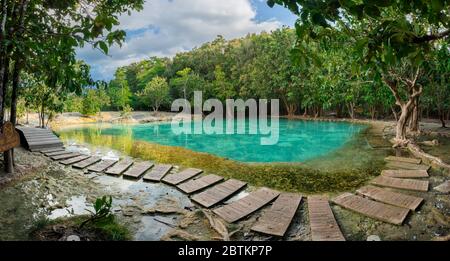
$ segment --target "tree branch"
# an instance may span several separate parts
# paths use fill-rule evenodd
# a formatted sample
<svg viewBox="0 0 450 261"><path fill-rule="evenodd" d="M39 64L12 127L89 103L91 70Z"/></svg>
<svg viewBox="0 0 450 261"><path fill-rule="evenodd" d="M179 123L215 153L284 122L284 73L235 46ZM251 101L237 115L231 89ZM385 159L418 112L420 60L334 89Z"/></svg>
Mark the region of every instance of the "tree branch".
<svg viewBox="0 0 450 261"><path fill-rule="evenodd" d="M417 37L412 41L415 43L421 43L433 41L441 39L446 37L450 35L450 29L445 31L444 31L440 33L431 35L426 35L421 37Z"/></svg>

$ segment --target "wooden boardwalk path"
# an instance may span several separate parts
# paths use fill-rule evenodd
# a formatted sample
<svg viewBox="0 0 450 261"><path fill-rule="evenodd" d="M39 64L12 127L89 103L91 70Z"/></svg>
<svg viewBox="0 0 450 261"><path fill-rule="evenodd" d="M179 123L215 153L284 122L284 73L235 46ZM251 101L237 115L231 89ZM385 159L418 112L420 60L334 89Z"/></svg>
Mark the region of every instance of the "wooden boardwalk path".
<svg viewBox="0 0 450 261"><path fill-rule="evenodd" d="M381 175L386 177L397 178L428 178L429 176L428 172L424 170L383 170Z"/></svg>
<svg viewBox="0 0 450 261"><path fill-rule="evenodd" d="M151 162L139 162L141 163L136 163L124 173L123 174L124 177L132 179L138 179L146 172L154 166L155 165Z"/></svg>
<svg viewBox="0 0 450 261"><path fill-rule="evenodd" d="M109 175L119 176L123 173L134 164L132 160L123 160L119 162L112 167L108 169L107 169L105 173Z"/></svg>
<svg viewBox="0 0 450 261"><path fill-rule="evenodd" d="M203 171L199 169L190 168L177 173L169 175L168 175L162 179L162 181L168 184L176 186L202 173Z"/></svg>
<svg viewBox="0 0 450 261"><path fill-rule="evenodd" d="M344 208L348 209L366 216L386 222L396 225L402 225L407 216L409 212L409 209L402 208L374 201L358 196L354 195L350 193L345 193L333 199L334 203Z"/></svg>
<svg viewBox="0 0 450 261"><path fill-rule="evenodd" d="M60 151L52 152L44 153L44 155L50 157L62 155L68 154L72 153L72 152L64 150Z"/></svg>
<svg viewBox="0 0 450 261"><path fill-rule="evenodd" d="M370 183L372 184L380 186L393 188L407 190L423 192L427 192L429 189L429 181L416 180L412 179L405 179L393 178L381 176L380 176L376 178Z"/></svg>
<svg viewBox="0 0 450 261"><path fill-rule="evenodd" d="M87 155L80 155L80 156L72 158L66 160L60 161L60 163L67 166L67 165L71 165L82 161L87 159L91 157Z"/></svg>
<svg viewBox="0 0 450 261"><path fill-rule="evenodd" d="M157 182L159 182L172 170L173 166L171 165L164 165L158 164L160 165L156 165L150 172L146 174L143 178L144 181Z"/></svg>
<svg viewBox="0 0 450 261"><path fill-rule="evenodd" d="M87 159L77 163L71 166L74 168L79 169L83 169L92 165L102 160L101 159L100 157L91 157Z"/></svg>
<svg viewBox="0 0 450 261"><path fill-rule="evenodd" d="M65 151L66 150L62 147L57 147L59 148L55 148L40 150L40 152L44 154L48 153L57 152Z"/></svg>
<svg viewBox="0 0 450 261"><path fill-rule="evenodd" d="M328 201L326 197L317 196L308 197L308 206L310 223L312 238L313 241L345 241L345 238L342 233L338 225Z"/></svg>
<svg viewBox="0 0 450 261"><path fill-rule="evenodd" d="M87 169L88 171L100 173L104 171L108 168L112 166L118 162L117 160L104 160L91 166Z"/></svg>
<svg viewBox="0 0 450 261"><path fill-rule="evenodd" d="M251 193L247 196L243 198L222 207L213 210L214 213L229 223L233 223L242 219L255 212L271 202L281 194L279 192L266 188L263 188Z"/></svg>
<svg viewBox="0 0 450 261"><path fill-rule="evenodd" d="M22 146L32 151L36 151L44 149L52 148L63 147L63 143L51 130L36 128L23 127L19 126L21 127L16 127L21 137Z"/></svg>
<svg viewBox="0 0 450 261"><path fill-rule="evenodd" d="M205 191L195 195L191 199L198 204L206 208L210 208L229 198L242 189L247 186L247 183L235 179L231 179L210 188Z"/></svg>
<svg viewBox="0 0 450 261"><path fill-rule="evenodd" d="M416 164L421 164L422 162L422 160L420 159L413 158L399 157L391 156L384 159L388 162L400 162Z"/></svg>
<svg viewBox="0 0 450 261"><path fill-rule="evenodd" d="M224 179L225 178L215 175L209 175L188 181L177 186L180 190L187 194L192 194L200 191L216 184L223 181Z"/></svg>
<svg viewBox="0 0 450 261"><path fill-rule="evenodd" d="M283 237L286 233L297 211L302 199L302 196L297 194L283 193L277 199L273 204L270 210L266 211L259 219L257 223L250 229L252 230L261 233L281 237Z"/></svg>
<svg viewBox="0 0 450 261"><path fill-rule="evenodd" d="M399 162L397 161L395 162L388 162L386 166L389 169L396 169L415 170L422 170L429 171L431 167L426 165L415 164L403 162Z"/></svg>
<svg viewBox="0 0 450 261"><path fill-rule="evenodd" d="M408 209L415 211L423 201L423 198L421 198L394 192L384 189L372 186L368 186L358 189L357 193L364 196L380 202Z"/></svg>
<svg viewBox="0 0 450 261"><path fill-rule="evenodd" d="M77 157L81 155L82 154L78 153L73 152L73 153L64 154L62 155L53 156L50 158L56 161L64 160Z"/></svg>

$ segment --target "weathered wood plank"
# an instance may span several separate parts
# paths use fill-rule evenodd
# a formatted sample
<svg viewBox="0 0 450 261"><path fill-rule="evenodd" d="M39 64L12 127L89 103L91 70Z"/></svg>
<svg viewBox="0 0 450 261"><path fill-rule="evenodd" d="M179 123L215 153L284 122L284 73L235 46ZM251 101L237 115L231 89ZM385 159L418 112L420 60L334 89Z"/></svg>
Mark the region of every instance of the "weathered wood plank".
<svg viewBox="0 0 450 261"><path fill-rule="evenodd" d="M64 150L62 151L60 151L47 153L43 154L49 157L61 155L68 154L72 153L72 152Z"/></svg>
<svg viewBox="0 0 450 261"><path fill-rule="evenodd" d="M270 210L266 211L259 219L257 223L250 229L252 230L261 233L281 237L283 237L286 233L297 211L302 199L302 195L287 193L282 193L273 204Z"/></svg>
<svg viewBox="0 0 450 261"><path fill-rule="evenodd" d="M448 181L434 188L434 190L435 190L442 193L447 194L449 194L450 192L450 181Z"/></svg>
<svg viewBox="0 0 450 261"><path fill-rule="evenodd" d="M87 155L80 155L80 156L73 158L61 161L59 162L62 164L68 166L66 165L71 165L82 161L87 159L91 157Z"/></svg>
<svg viewBox="0 0 450 261"><path fill-rule="evenodd" d="M112 166L118 162L117 160L104 160L100 162L90 166L87 170L93 172L95 172L100 173L104 171L108 168Z"/></svg>
<svg viewBox="0 0 450 261"><path fill-rule="evenodd" d="M77 157L81 155L80 153L69 153L71 154L67 154L61 155L53 156L50 158L56 161L64 160Z"/></svg>
<svg viewBox="0 0 450 261"><path fill-rule="evenodd" d="M133 160L122 160L112 167L108 169L107 169L105 173L109 175L119 176L123 173L129 168L133 165Z"/></svg>
<svg viewBox="0 0 450 261"><path fill-rule="evenodd" d="M402 225L408 214L410 210L374 201L358 196L349 193L345 193L333 199L334 203L342 207L372 218L386 222L396 225Z"/></svg>
<svg viewBox="0 0 450 261"><path fill-rule="evenodd" d="M421 164L422 162L422 160L420 159L414 158L400 157L390 156L386 158L385 157L385 161L390 162L402 162L416 164Z"/></svg>
<svg viewBox="0 0 450 261"><path fill-rule="evenodd" d="M65 151L66 150L62 147L57 147L59 148L49 148L41 150L39 151L44 154L46 153L50 153L55 152Z"/></svg>
<svg viewBox="0 0 450 261"><path fill-rule="evenodd" d="M139 162L141 163L136 163L122 175L127 178L138 179L143 175L150 169L154 166L154 164L150 162Z"/></svg>
<svg viewBox="0 0 450 261"><path fill-rule="evenodd" d="M175 186L192 178L202 173L203 171L199 169L189 168L190 169L186 169L178 173L168 175L162 179L163 182Z"/></svg>
<svg viewBox="0 0 450 261"><path fill-rule="evenodd" d="M338 225L328 201L328 198L319 196L312 196L308 198L308 206L310 223L312 238L313 241L345 241L345 238L342 233Z"/></svg>
<svg viewBox="0 0 450 261"><path fill-rule="evenodd" d="M429 176L428 172L425 170L383 170L381 175L384 176L394 178L428 178Z"/></svg>
<svg viewBox="0 0 450 261"><path fill-rule="evenodd" d="M171 165L164 165L158 164L160 165L156 165L150 172L146 174L143 178L144 181L157 182L159 182L172 170L173 166Z"/></svg>
<svg viewBox="0 0 450 261"><path fill-rule="evenodd" d="M357 193L364 196L380 202L385 203L399 207L405 208L414 211L420 206L424 199L422 198L412 196L400 193L398 193L384 189L372 186L368 186L358 189Z"/></svg>
<svg viewBox="0 0 450 261"><path fill-rule="evenodd" d="M423 170L428 171L430 168L430 166L424 165L415 164L402 162L388 162L385 166L389 169L396 169L415 170Z"/></svg>
<svg viewBox="0 0 450 261"><path fill-rule="evenodd" d="M79 169L83 169L92 165L102 160L101 159L100 157L92 157L77 163L72 166L74 168Z"/></svg>
<svg viewBox="0 0 450 261"><path fill-rule="evenodd" d="M210 208L229 198L242 189L247 186L247 183L234 179L230 179L213 187L193 196L192 199L194 202L206 208Z"/></svg>
<svg viewBox="0 0 450 261"><path fill-rule="evenodd" d="M215 175L207 175L209 176L204 176L197 179L194 179L178 185L178 188L182 191L187 194L192 194L200 191L216 184L223 181L224 179L225 178Z"/></svg>
<svg viewBox="0 0 450 261"><path fill-rule="evenodd" d="M213 212L229 223L233 223L242 219L257 211L277 198L280 194L279 192L266 188L263 188L251 193L245 197L229 204L225 206L217 208Z"/></svg>
<svg viewBox="0 0 450 261"><path fill-rule="evenodd" d="M371 184L387 187L399 189L415 191L426 192L429 190L429 181L416 180L410 179L405 179L393 178L381 176L380 176L372 180Z"/></svg>

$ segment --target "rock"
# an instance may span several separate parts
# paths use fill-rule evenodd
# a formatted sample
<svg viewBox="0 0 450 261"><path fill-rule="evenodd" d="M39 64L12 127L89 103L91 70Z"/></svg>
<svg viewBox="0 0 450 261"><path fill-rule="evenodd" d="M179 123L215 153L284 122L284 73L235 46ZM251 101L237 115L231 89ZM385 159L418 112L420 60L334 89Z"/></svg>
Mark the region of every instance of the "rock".
<svg viewBox="0 0 450 261"><path fill-rule="evenodd" d="M368 241L381 241L380 237L376 235L372 235L368 237L367 240Z"/></svg>
<svg viewBox="0 0 450 261"><path fill-rule="evenodd" d="M68 236L66 240L67 241L81 241L80 237L76 235L70 235L72 236Z"/></svg>
<svg viewBox="0 0 450 261"><path fill-rule="evenodd" d="M420 144L431 147L438 146L439 146L439 141L437 140L433 140L431 141L425 141L420 143Z"/></svg>
<svg viewBox="0 0 450 261"><path fill-rule="evenodd" d="M450 192L450 181L448 181L434 188L434 190L435 190L442 193L447 194L449 194Z"/></svg>

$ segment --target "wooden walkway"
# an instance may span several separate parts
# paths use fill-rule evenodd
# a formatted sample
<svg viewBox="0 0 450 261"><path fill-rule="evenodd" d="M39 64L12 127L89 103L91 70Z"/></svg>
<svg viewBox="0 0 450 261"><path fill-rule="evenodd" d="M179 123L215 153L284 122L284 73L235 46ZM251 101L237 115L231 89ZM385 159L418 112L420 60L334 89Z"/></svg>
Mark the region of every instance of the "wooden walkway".
<svg viewBox="0 0 450 261"><path fill-rule="evenodd" d="M134 164L132 160L123 160L119 162L112 167L107 170L106 169L106 174L110 175L119 176L123 173Z"/></svg>
<svg viewBox="0 0 450 261"><path fill-rule="evenodd" d="M93 165L89 167L88 166L88 171L100 173L104 171L108 168L112 166L118 162L117 160L104 160L100 162Z"/></svg>
<svg viewBox="0 0 450 261"><path fill-rule="evenodd" d="M199 169L190 168L188 169L187 169L175 174L168 175L162 179L163 182L171 185L176 186L202 173L203 171Z"/></svg>
<svg viewBox="0 0 450 261"><path fill-rule="evenodd" d="M87 155L80 155L80 156L73 158L61 161L59 162L62 164L68 166L66 165L71 165L82 161L87 159L91 157Z"/></svg>
<svg viewBox="0 0 450 261"><path fill-rule="evenodd" d="M77 157L81 155L80 153L69 153L67 154L60 155L54 156L53 156L50 158L56 161L69 159Z"/></svg>
<svg viewBox="0 0 450 261"><path fill-rule="evenodd" d="M308 198L308 206L310 223L312 238L313 241L345 241L345 237L343 235L338 225L330 206L327 197L313 196Z"/></svg>
<svg viewBox="0 0 450 261"><path fill-rule="evenodd" d="M283 237L286 233L297 211L302 199L301 195L286 193L282 193L278 198L273 204L270 210L266 211L259 219L257 223L250 229L252 230L261 233L281 237Z"/></svg>
<svg viewBox="0 0 450 261"><path fill-rule="evenodd" d="M383 170L381 175L386 177L397 178L428 178L429 176L428 172L424 170Z"/></svg>
<svg viewBox="0 0 450 261"><path fill-rule="evenodd" d="M332 200L334 203L344 208L348 209L366 216L386 222L396 225L402 225L407 216L409 212L409 209L402 208L374 201L358 196L349 193L345 193Z"/></svg>
<svg viewBox="0 0 450 261"><path fill-rule="evenodd" d="M50 130L37 128L21 127L16 127L16 128L20 135L21 139L22 146L32 151L38 151L44 149L63 147L63 142Z"/></svg>
<svg viewBox="0 0 450 261"><path fill-rule="evenodd" d="M201 193L194 195L191 199L198 204L206 208L210 208L229 198L242 189L247 186L247 183L234 179L230 179L211 188Z"/></svg>
<svg viewBox="0 0 450 261"><path fill-rule="evenodd" d="M136 163L124 173L123 174L124 177L134 179L138 179L146 172L154 166L154 164L150 162L139 162L141 163Z"/></svg>
<svg viewBox="0 0 450 261"><path fill-rule="evenodd" d="M281 194L278 192L270 189L264 188L263 188L251 193L247 196L241 199L219 208L212 211L230 224L238 221L257 211L277 198Z"/></svg>
<svg viewBox="0 0 450 261"><path fill-rule="evenodd" d="M386 166L389 169L395 169L414 170L423 170L428 171L430 170L430 166L424 165L415 164L409 163L401 162L395 161L397 162L388 162Z"/></svg>
<svg viewBox="0 0 450 261"><path fill-rule="evenodd" d="M57 147L59 148L55 148L40 150L40 152L44 154L48 153L57 152L65 151L66 150L62 147Z"/></svg>
<svg viewBox="0 0 450 261"><path fill-rule="evenodd" d="M391 156L384 159L388 162L400 162L416 164L421 164L422 162L422 160L420 159L413 158L399 157Z"/></svg>
<svg viewBox="0 0 450 261"><path fill-rule="evenodd" d="M377 201L404 208L409 209L415 211L423 201L423 198L421 198L394 192L384 189L371 186L367 186L359 189L357 192L359 194Z"/></svg>
<svg viewBox="0 0 450 261"><path fill-rule="evenodd" d="M393 178L380 176L372 180L371 184L377 185L380 186L393 188L414 191L427 192L429 189L429 181L425 181L409 179L405 179Z"/></svg>
<svg viewBox="0 0 450 261"><path fill-rule="evenodd" d="M62 155L73 153L65 150L61 150L63 151L50 152L46 153L43 154L49 157L57 156Z"/></svg>
<svg viewBox="0 0 450 261"><path fill-rule="evenodd" d="M100 157L91 157L87 159L77 163L71 166L74 168L79 169L83 169L88 167L102 160L101 159Z"/></svg>
<svg viewBox="0 0 450 261"><path fill-rule="evenodd" d="M216 175L208 175L206 176L200 177L200 178L188 181L177 186L180 190L187 194L192 194L198 192L214 185L224 180L224 178Z"/></svg>
<svg viewBox="0 0 450 261"><path fill-rule="evenodd" d="M150 172L143 177L144 182L145 181L154 182L159 182L172 170L173 166L171 165L163 165L159 164L161 165L156 165Z"/></svg>

